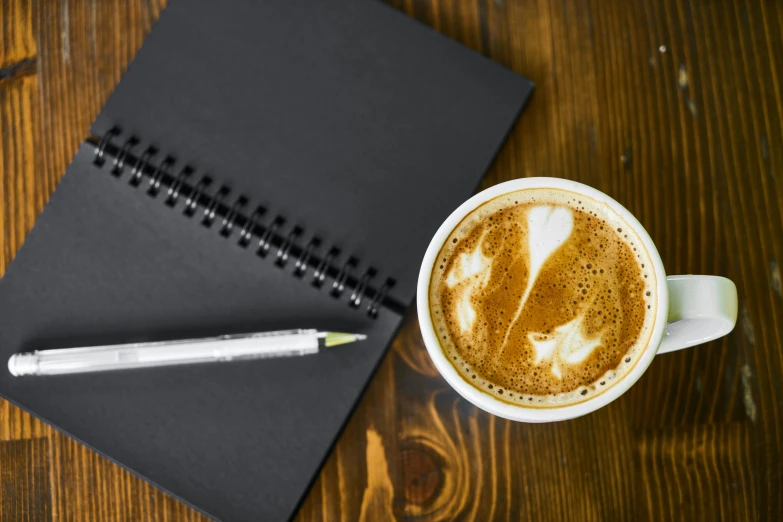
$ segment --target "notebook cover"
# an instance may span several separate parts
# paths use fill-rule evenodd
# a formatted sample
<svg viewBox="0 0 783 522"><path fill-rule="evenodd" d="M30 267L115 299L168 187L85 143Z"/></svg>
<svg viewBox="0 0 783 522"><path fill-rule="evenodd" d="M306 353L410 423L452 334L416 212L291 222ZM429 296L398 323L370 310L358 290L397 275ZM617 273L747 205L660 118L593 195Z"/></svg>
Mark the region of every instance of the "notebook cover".
<svg viewBox="0 0 783 522"><path fill-rule="evenodd" d="M367 333L370 340L307 357L99 374L15 379L1 366L0 394L203 512L219 520L279 520L291 517L400 323L400 315L383 309L376 320L302 281L248 249L183 215L183 201L173 209L128 183L127 172L117 179L93 164L94 146L84 143L0 284L0 360L20 351L65 346L151 340L306 327ZM305 228L307 237L318 235L398 281L395 298L406 305L412 301L418 264L431 235L448 212L470 195L530 92L531 84L375 0L328 2L271 2L232 6L172 0L92 129L96 135L116 124L212 177Z"/></svg>
<svg viewBox="0 0 783 522"><path fill-rule="evenodd" d="M391 294L401 303L409 303L414 297L418 264L432 234L460 200L472 193L533 89L533 83L377 0L280 0L230 3L201 0L170 3L93 125L92 132L98 137L114 125L159 147L161 151L194 164L198 171L268 207L270 214L281 213L297 224L379 270L379 276L397 279Z"/></svg>

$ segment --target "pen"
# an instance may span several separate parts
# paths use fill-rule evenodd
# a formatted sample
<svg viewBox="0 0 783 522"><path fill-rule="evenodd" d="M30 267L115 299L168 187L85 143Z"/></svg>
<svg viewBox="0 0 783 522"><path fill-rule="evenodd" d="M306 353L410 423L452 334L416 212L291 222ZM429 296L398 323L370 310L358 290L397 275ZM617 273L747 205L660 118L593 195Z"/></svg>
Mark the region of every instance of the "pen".
<svg viewBox="0 0 783 522"><path fill-rule="evenodd" d="M367 335L335 332L322 332L311 328L272 332L232 335L195 339L44 350L12 355L8 362L8 369L13 376L34 375L52 375L156 367L199 363L284 357L313 354L323 347L329 347L365 340Z"/></svg>

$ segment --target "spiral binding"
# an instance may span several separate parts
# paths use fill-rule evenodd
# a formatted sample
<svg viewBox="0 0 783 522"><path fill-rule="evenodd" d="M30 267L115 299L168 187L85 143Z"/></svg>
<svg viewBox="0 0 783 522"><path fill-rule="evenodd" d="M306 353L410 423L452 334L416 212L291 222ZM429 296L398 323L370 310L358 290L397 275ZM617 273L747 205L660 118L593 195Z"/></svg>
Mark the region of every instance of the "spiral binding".
<svg viewBox="0 0 783 522"><path fill-rule="evenodd" d="M296 226L288 235L280 247L277 252L275 264L283 269L287 263L291 249L297 238L301 235L303 231L301 227Z"/></svg>
<svg viewBox="0 0 783 522"><path fill-rule="evenodd" d="M352 270L359 263L355 258L351 257L344 264L338 275L335 279L332 286L331 295L340 296L343 292L345 288L345 284Z"/></svg>
<svg viewBox="0 0 783 522"><path fill-rule="evenodd" d="M327 269L335 257L339 256L340 252L336 247L332 247L317 266L313 276L312 285L320 288L323 284L326 277Z"/></svg>
<svg viewBox="0 0 783 522"><path fill-rule="evenodd" d="M222 186L216 194L212 198L204 210L204 216L202 219L202 224L207 227L211 227L215 219L217 210L224 198L228 195L229 191L228 187Z"/></svg>
<svg viewBox="0 0 783 522"><path fill-rule="evenodd" d="M149 182L148 195L155 197L158 193L163 176L170 176L168 169L175 164L175 160L168 155L156 168L153 174L150 178Z"/></svg>
<svg viewBox="0 0 783 522"><path fill-rule="evenodd" d="M367 290L370 279L376 275L376 271L374 268L370 267L360 279L358 284L351 295L349 301L350 306L357 308L361 305L362 300Z"/></svg>
<svg viewBox="0 0 783 522"><path fill-rule="evenodd" d="M313 238L302 251L295 264L294 275L301 278L306 272L308 264L316 248L318 248L321 242L319 238Z"/></svg>
<svg viewBox="0 0 783 522"><path fill-rule="evenodd" d="M172 207L176 205L180 194L180 191L186 178L192 174L192 169L186 165L181 170L177 177L169 186L167 193L166 204Z"/></svg>
<svg viewBox="0 0 783 522"><path fill-rule="evenodd" d="M339 300L349 289L348 306L360 310L363 302L367 302L365 310L370 317L377 318L381 308L386 307L399 313L405 308L387 295L396 282L391 278L385 278L379 288L373 286L378 274L374 267L368 267L359 276L352 275L362 263L352 255L338 265L342 251L334 245L322 253L322 239L313 236L303 247L300 243L306 232L303 227L295 226L285 233L286 219L278 214L264 225L267 209L259 205L249 216L245 212L250 200L242 194L229 203L230 188L222 184L212 195L209 189L214 180L204 174L193 184L194 168L184 164L174 176L177 159L168 155L159 160L157 147L147 146L138 158L132 152L142 141L135 136L128 136L119 146L114 142L122 136L121 129L113 127L98 139L89 141L95 146L93 164L102 168L111 155L110 173L117 178L122 178L126 168L130 166L129 185L139 187L145 177L149 180L145 194L155 199L163 190L166 205L175 209L183 199L182 214L191 219L197 215L199 208L203 209L199 223L209 229L215 222L219 222L218 233L224 238L231 238L235 229L239 229L236 241L238 246L247 249L256 239L255 254L263 258L274 251L274 265L284 270L294 258L292 276L303 279L312 268L311 286L323 288L328 277L332 282L328 294Z"/></svg>
<svg viewBox="0 0 783 522"><path fill-rule="evenodd" d="M119 176L122 174L127 156L131 148L135 146L138 142L136 139L133 138L126 140L117 156L114 159L113 165L111 171L115 176Z"/></svg>
<svg viewBox="0 0 783 522"><path fill-rule="evenodd" d="M241 210L247 204L248 200L244 196L240 196L234 203L224 218L220 231L220 234L226 237L230 237L235 221Z"/></svg>
<svg viewBox="0 0 783 522"><path fill-rule="evenodd" d="M207 177L202 177L191 192L187 196L183 213L189 217L194 216L200 199L206 187L211 184L211 179Z"/></svg>
<svg viewBox="0 0 783 522"><path fill-rule="evenodd" d="M141 182L144 170L149 163L150 160L156 153L155 149L149 146L143 153L142 155L132 168L129 183L136 188ZM121 171L118 175L122 175ZM132 137L129 139L136 139Z"/></svg>

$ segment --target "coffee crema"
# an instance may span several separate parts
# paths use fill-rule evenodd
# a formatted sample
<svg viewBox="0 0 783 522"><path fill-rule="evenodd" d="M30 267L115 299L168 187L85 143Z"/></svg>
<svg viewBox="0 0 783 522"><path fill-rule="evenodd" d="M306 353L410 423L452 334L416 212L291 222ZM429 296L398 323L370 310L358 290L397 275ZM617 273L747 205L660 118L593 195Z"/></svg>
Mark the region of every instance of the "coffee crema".
<svg viewBox="0 0 783 522"><path fill-rule="evenodd" d="M506 402L536 408L560 407L582 402L607 390L633 368L649 342L657 312L656 278L651 259L637 233L609 206L581 194L559 189L526 189L499 196L479 206L461 221L445 242L434 265L429 286L430 315L443 352L461 376L473 386Z"/></svg>

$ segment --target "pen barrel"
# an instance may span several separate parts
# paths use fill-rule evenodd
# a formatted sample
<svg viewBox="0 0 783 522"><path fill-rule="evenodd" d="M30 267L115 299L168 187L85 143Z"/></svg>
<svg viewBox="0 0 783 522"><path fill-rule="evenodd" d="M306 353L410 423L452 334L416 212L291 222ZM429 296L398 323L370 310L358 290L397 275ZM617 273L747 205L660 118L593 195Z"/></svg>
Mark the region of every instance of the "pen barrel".
<svg viewBox="0 0 783 522"><path fill-rule="evenodd" d="M318 337L314 334L297 334L232 336L169 342L144 343L71 349L48 350L14 355L9 361L9 369L13 375L53 375L153 367L223 361L284 357L316 353L319 349Z"/></svg>

